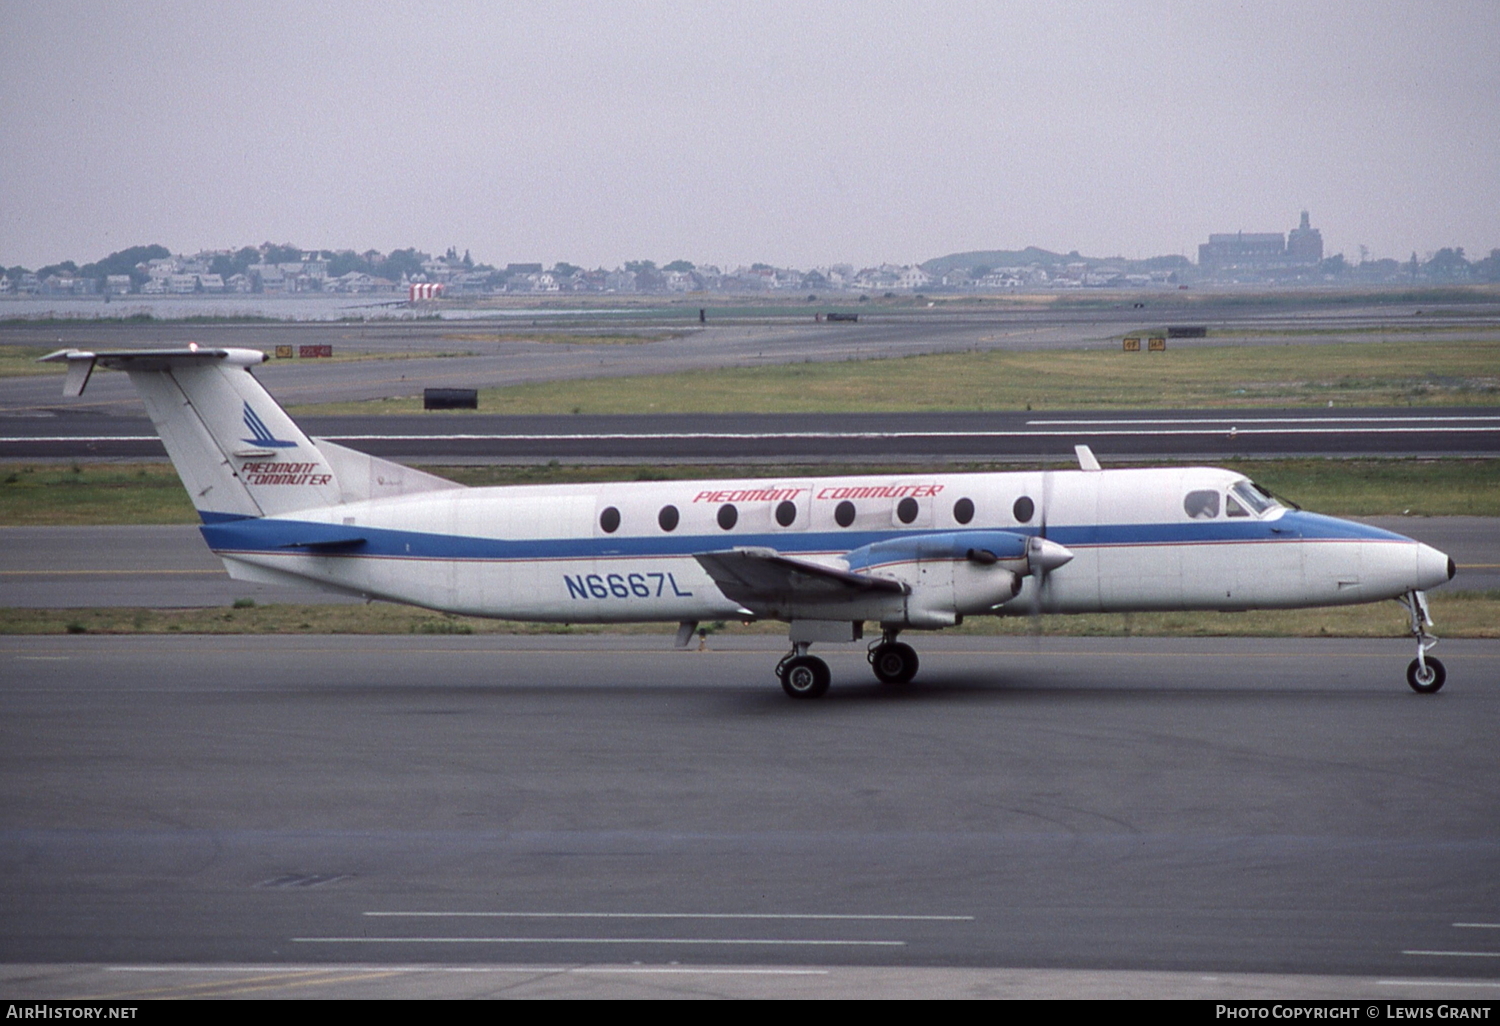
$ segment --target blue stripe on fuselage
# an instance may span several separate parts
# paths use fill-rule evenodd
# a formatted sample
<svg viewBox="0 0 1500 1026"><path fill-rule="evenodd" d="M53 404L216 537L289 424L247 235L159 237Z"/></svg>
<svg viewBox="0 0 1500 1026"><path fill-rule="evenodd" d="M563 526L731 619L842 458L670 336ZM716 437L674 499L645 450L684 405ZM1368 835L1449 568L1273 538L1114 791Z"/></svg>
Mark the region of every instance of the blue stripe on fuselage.
<svg viewBox="0 0 1500 1026"><path fill-rule="evenodd" d="M878 542L936 534L992 534L998 530L1019 535L1036 535L1035 527L979 528L956 531L910 530L764 533L751 535L734 533L512 540L376 528L361 524L356 530L366 541L336 554L341 556L402 557L445 560L503 560L644 557L680 557L737 546L766 546L788 554L846 552ZM1290 539L1407 542L1412 540L1389 531L1318 514L1290 511L1275 520L1223 520L1157 524L1114 524L1049 527L1048 538L1063 545L1080 548L1101 546L1285 541ZM262 518L206 519L200 530L211 550L222 551L333 555L307 546L348 540L351 526Z"/></svg>

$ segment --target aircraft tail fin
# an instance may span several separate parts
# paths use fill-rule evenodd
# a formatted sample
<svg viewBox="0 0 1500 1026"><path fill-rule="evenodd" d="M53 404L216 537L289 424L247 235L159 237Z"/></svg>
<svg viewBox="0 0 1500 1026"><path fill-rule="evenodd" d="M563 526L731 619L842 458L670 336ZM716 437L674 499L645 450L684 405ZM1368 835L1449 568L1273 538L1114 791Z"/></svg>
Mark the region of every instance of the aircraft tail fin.
<svg viewBox="0 0 1500 1026"><path fill-rule="evenodd" d="M177 349L94 352L62 350L41 358L45 361L68 361L65 395L81 395L96 363L126 372L139 393L177 471L204 522L279 514L387 495L462 486L328 443L316 444L306 436L249 371L267 358L260 350L193 347Z"/></svg>

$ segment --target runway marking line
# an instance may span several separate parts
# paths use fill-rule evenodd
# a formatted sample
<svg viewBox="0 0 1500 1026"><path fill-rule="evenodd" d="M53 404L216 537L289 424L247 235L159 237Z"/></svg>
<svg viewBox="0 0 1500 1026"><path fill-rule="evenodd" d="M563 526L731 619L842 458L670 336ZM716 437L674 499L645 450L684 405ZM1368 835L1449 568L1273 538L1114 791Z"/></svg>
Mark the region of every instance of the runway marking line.
<svg viewBox="0 0 1500 1026"><path fill-rule="evenodd" d="M566 918L633 919L766 920L901 921L972 922L976 917L963 915L840 914L758 913L678 913L564 912L470 911L367 911L361 914L370 917L405 918Z"/></svg>
<svg viewBox="0 0 1500 1026"><path fill-rule="evenodd" d="M831 970L812 969L640 967L489 966L381 965L339 967L341 971L356 973L456 973L540 974L575 973L599 974L606 973L667 973L733 975L829 975ZM252 973L273 972L298 973L315 971L304 967L188 966L108 966L105 971L128 973Z"/></svg>
<svg viewBox="0 0 1500 1026"><path fill-rule="evenodd" d="M1068 438L1083 434L1098 437L1132 437L1136 435L1244 435L1380 435L1411 434L1412 426L1401 428L1366 428L1352 425L1341 428L1257 428L1257 423L1276 423L1263 420L1240 420L1209 428L1154 428L1148 429L1088 428L1108 422L1081 422L1079 428L1051 431L827 431L769 432L582 432L578 434L460 435L327 435L327 440L345 443L436 441L528 441L532 443L560 443L566 441L791 441L806 440L833 441L887 441L917 438ZM19 446L29 443L55 444L76 443L149 443L160 440L154 435L21 435L0 438L0 444ZM1487 434L1500 428L1500 422L1495 425L1425 426L1420 429L1428 434Z"/></svg>
<svg viewBox="0 0 1500 1026"><path fill-rule="evenodd" d="M372 979L399 974L399 970L379 969L365 970L336 967L331 969L291 968L278 970L242 969L234 971L264 974L240 981L217 981L121 992L100 996L101 1000L117 1000L133 997L169 998L175 996L185 998L199 998L250 992L285 987L300 987ZM112 971L173 971L171 966L140 970L111 967Z"/></svg>
<svg viewBox="0 0 1500 1026"><path fill-rule="evenodd" d="M119 576L158 575L211 575L216 576L227 575L223 569L185 570L121 568L122 569L66 570L40 569L32 570L0 570L0 576L71 576L94 575Z"/></svg>
<svg viewBox="0 0 1500 1026"><path fill-rule="evenodd" d="M1500 923L1470 922L1458 922L1452 924L1453 927L1458 928L1495 929L1500 929Z"/></svg>
<svg viewBox="0 0 1500 1026"><path fill-rule="evenodd" d="M763 946L804 946L819 947L842 946L869 947L896 947L907 946L904 940L700 938L650 938L567 937L553 938L527 937L292 937L292 943L369 944L612 944Z"/></svg>
<svg viewBox="0 0 1500 1026"><path fill-rule="evenodd" d="M816 969L737 969L664 967L660 968L636 967L580 967L565 971L576 974L678 974L701 975L784 975L797 976L830 975L830 970Z"/></svg>
<svg viewBox="0 0 1500 1026"><path fill-rule="evenodd" d="M1402 954L1413 956L1454 957L1479 958L1500 958L1500 951L1484 952L1462 951L1424 950L1404 950Z"/></svg>
<svg viewBox="0 0 1500 1026"><path fill-rule="evenodd" d="M1500 415L1434 416L1421 416L1281 417L1258 417L1251 413L1241 417L1144 418L1086 419L1063 420L1055 419L1035 419L1024 422L1029 426L1134 425L1209 424L1318 424L1361 423L1441 423L1446 422L1479 423L1495 422L1500 426Z"/></svg>
<svg viewBox="0 0 1500 1026"><path fill-rule="evenodd" d="M1397 980L1382 980L1374 981L1379 985L1424 987L1462 987L1500 989L1500 982L1458 981L1434 980Z"/></svg>

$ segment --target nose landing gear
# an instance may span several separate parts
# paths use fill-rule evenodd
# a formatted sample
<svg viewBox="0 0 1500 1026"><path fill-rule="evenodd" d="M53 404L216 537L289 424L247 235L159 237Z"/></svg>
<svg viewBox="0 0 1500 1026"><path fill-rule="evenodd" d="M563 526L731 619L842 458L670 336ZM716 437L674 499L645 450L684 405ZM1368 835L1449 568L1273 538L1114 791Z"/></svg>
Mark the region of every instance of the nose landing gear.
<svg viewBox="0 0 1500 1026"><path fill-rule="evenodd" d="M1408 609L1411 631L1417 642L1417 657L1411 661L1407 669L1408 685L1419 694L1434 694L1443 687L1446 679L1446 672L1441 660L1427 657L1427 653L1440 639L1427 633L1425 627L1433 626L1425 594L1414 589L1398 600Z"/></svg>

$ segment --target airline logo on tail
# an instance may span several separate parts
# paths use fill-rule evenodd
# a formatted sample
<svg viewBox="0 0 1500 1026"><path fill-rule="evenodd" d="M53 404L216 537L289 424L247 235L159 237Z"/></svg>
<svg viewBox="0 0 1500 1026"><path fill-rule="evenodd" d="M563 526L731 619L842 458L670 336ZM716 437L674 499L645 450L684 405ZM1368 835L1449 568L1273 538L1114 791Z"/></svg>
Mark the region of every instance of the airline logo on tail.
<svg viewBox="0 0 1500 1026"><path fill-rule="evenodd" d="M262 420L246 401L243 410L243 421L254 437L241 440L257 445L275 448L295 448L299 444L295 441L281 440L274 437Z"/></svg>

